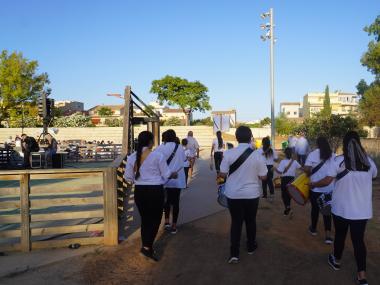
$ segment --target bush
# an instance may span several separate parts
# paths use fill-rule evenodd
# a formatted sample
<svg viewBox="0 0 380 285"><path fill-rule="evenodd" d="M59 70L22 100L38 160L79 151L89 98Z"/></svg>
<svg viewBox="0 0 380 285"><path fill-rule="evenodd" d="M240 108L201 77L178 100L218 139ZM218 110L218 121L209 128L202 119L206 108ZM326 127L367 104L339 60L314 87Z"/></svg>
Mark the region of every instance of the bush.
<svg viewBox="0 0 380 285"><path fill-rule="evenodd" d="M172 118L169 118L163 122L163 125L166 126L179 126L183 125L183 123L179 118L175 117L170 117Z"/></svg>
<svg viewBox="0 0 380 285"><path fill-rule="evenodd" d="M53 126L56 127L92 127L93 125L90 117L82 115L83 114L74 114L70 116L62 117L58 118L53 121Z"/></svg>
<svg viewBox="0 0 380 285"><path fill-rule="evenodd" d="M123 125L123 121L124 120L115 118L113 119L106 119L105 121L105 125L107 125L109 127L122 127Z"/></svg>
<svg viewBox="0 0 380 285"><path fill-rule="evenodd" d="M191 123L191 125L196 126L213 126L213 121L210 116L206 118L194 120Z"/></svg>
<svg viewBox="0 0 380 285"><path fill-rule="evenodd" d="M293 134L298 127L299 124L293 120L288 119L282 112L281 115L275 119L275 125L276 131L278 135L288 135Z"/></svg>

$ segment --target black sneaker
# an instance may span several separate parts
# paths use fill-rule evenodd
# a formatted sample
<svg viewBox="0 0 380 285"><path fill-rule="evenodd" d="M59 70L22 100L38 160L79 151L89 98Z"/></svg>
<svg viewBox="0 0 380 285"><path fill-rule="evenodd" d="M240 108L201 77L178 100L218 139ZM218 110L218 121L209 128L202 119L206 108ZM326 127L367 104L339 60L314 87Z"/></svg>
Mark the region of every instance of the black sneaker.
<svg viewBox="0 0 380 285"><path fill-rule="evenodd" d="M178 231L177 228L171 228L170 233L174 235L177 234Z"/></svg>
<svg viewBox="0 0 380 285"><path fill-rule="evenodd" d="M157 257L155 252L151 249L150 250L143 248L141 248L140 252L142 255L150 260L157 262L159 261L158 257Z"/></svg>
<svg viewBox="0 0 380 285"><path fill-rule="evenodd" d="M170 223L165 223L164 228L165 230L170 231L171 229L172 228Z"/></svg>
<svg viewBox="0 0 380 285"><path fill-rule="evenodd" d="M330 254L328 257L328 263L333 269L337 271L340 270L340 263L336 261L336 260L333 254Z"/></svg>
<svg viewBox="0 0 380 285"><path fill-rule="evenodd" d="M362 285L368 285L368 283L366 279L358 279L357 277L357 284Z"/></svg>
<svg viewBox="0 0 380 285"><path fill-rule="evenodd" d="M309 226L308 230L309 232L312 236L316 236L317 235L317 231L310 226Z"/></svg>
<svg viewBox="0 0 380 285"><path fill-rule="evenodd" d="M228 261L229 264L235 264L239 263L239 258L237 257L230 257Z"/></svg>
<svg viewBox="0 0 380 285"><path fill-rule="evenodd" d="M286 209L285 209L283 213L285 215L283 216L288 216L290 214L291 210L292 209L288 208Z"/></svg>
<svg viewBox="0 0 380 285"><path fill-rule="evenodd" d="M256 242L253 244L253 246L247 248L247 253L250 255L252 255L254 252L258 247L258 246Z"/></svg>

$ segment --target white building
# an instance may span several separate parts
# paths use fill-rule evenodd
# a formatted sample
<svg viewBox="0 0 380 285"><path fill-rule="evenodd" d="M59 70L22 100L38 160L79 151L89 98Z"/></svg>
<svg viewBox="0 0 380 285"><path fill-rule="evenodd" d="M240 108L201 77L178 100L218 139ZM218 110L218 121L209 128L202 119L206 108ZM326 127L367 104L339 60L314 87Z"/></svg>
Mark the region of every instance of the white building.
<svg viewBox="0 0 380 285"><path fill-rule="evenodd" d="M299 118L303 116L302 108L302 104L298 102L284 102L280 103L280 112L286 116L288 118Z"/></svg>
<svg viewBox="0 0 380 285"><path fill-rule="evenodd" d="M67 116L79 112L83 112L84 110L84 103L82 102L67 100L57 100L59 101L55 101L54 104L55 108L56 108L62 111L63 115Z"/></svg>

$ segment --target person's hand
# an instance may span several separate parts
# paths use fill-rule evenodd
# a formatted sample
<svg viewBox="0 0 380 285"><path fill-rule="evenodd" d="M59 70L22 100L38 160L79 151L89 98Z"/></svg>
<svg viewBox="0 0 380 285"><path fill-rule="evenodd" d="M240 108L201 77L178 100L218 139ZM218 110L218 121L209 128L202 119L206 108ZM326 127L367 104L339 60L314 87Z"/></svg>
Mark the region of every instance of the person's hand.
<svg viewBox="0 0 380 285"><path fill-rule="evenodd" d="M311 188L309 189L314 189L315 187L314 183L312 182L307 183L305 184L307 185Z"/></svg>
<svg viewBox="0 0 380 285"><path fill-rule="evenodd" d="M178 177L178 173L176 172L172 172L170 177L168 178L173 179L179 178Z"/></svg>

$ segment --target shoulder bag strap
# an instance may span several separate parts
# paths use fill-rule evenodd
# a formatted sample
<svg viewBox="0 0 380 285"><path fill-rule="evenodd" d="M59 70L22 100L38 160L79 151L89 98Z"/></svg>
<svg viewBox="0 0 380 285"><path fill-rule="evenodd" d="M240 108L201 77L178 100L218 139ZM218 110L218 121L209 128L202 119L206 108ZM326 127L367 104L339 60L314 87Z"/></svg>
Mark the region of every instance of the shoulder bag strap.
<svg viewBox="0 0 380 285"><path fill-rule="evenodd" d="M336 181L340 180L341 179L349 173L349 170L348 169L344 169L342 172L338 173L336 177Z"/></svg>
<svg viewBox="0 0 380 285"><path fill-rule="evenodd" d="M325 161L324 160L320 162L317 166L312 169L311 174L311 175L315 174L318 170L320 170L323 165L324 165Z"/></svg>
<svg viewBox="0 0 380 285"><path fill-rule="evenodd" d="M168 159L167 160L167 165L169 165L173 159L177 150L179 146L179 144L176 144L174 149L172 153Z"/></svg>
<svg viewBox="0 0 380 285"><path fill-rule="evenodd" d="M293 163L294 162L294 158L293 160L292 158L290 162L284 170L283 173L286 173L289 169Z"/></svg>
<svg viewBox="0 0 380 285"><path fill-rule="evenodd" d="M237 170L246 160L251 154L254 151L249 146L237 159L233 164L231 164L229 172L229 176Z"/></svg>

